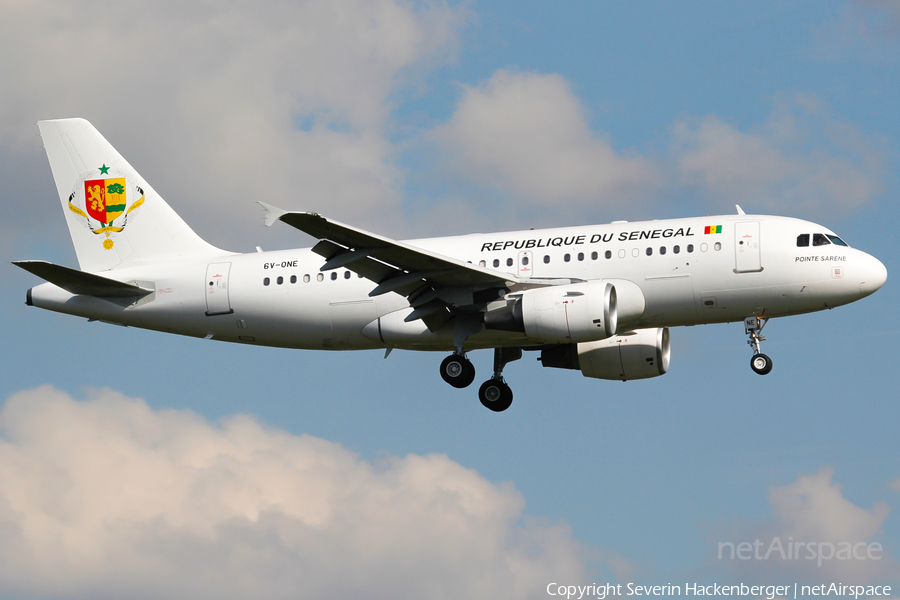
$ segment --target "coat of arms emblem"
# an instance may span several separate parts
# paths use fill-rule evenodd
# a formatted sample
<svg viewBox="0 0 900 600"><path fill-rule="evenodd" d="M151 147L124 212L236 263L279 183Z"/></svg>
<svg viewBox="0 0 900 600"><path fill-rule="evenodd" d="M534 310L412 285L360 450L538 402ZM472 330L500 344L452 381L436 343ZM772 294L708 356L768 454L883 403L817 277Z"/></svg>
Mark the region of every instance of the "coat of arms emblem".
<svg viewBox="0 0 900 600"><path fill-rule="evenodd" d="M108 250L113 248L114 242L111 236L122 231L134 216L144 201L144 193L142 189L130 182L131 177L123 171L105 165L82 175L69 198L69 209L83 219L83 223L96 235L106 234L101 245Z"/></svg>

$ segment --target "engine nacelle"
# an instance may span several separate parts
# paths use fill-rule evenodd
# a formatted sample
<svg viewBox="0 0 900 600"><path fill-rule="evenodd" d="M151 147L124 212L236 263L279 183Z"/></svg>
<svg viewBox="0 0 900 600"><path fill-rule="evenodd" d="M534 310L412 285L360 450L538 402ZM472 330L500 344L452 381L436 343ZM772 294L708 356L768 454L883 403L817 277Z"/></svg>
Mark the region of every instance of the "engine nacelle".
<svg viewBox="0 0 900 600"><path fill-rule="evenodd" d="M670 361L670 340L668 328L657 328L631 331L602 340L575 344L567 344L544 349L541 353L541 362L544 367L579 369L585 377L622 381L655 377L667 373Z"/></svg>
<svg viewBox="0 0 900 600"><path fill-rule="evenodd" d="M615 286L609 283L595 281L538 288L525 291L515 295L516 300L499 309L488 311L485 315L485 328L523 332L531 339L552 344L584 342L605 339L615 334L617 325L617 299Z"/></svg>

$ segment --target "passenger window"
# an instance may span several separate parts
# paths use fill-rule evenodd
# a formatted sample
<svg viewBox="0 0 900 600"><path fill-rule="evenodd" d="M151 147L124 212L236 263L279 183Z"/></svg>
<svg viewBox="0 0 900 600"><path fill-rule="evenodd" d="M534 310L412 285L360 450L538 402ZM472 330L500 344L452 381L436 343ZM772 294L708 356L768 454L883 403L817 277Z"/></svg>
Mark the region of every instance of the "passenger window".
<svg viewBox="0 0 900 600"><path fill-rule="evenodd" d="M652 248L648 247L646 249L646 255L648 256L652 256L653 252Z"/></svg>
<svg viewBox="0 0 900 600"><path fill-rule="evenodd" d="M714 245L714 249L717 251L720 251L722 246L720 242L716 242Z"/></svg>
<svg viewBox="0 0 900 600"><path fill-rule="evenodd" d="M797 238L797 247L808 247L810 240L810 234L800 234Z"/></svg>
<svg viewBox="0 0 900 600"><path fill-rule="evenodd" d="M619 259L620 258L625 258L626 254L626 252L624 249L620 249L618 252Z"/></svg>
<svg viewBox="0 0 900 600"><path fill-rule="evenodd" d="M524 265L528 265L529 261L529 259L527 256L523 256L521 260L523 266Z"/></svg>
<svg viewBox="0 0 900 600"><path fill-rule="evenodd" d="M351 270L350 272L349 270L345 272L344 277L346 279L350 279L351 275Z"/></svg>
<svg viewBox="0 0 900 600"><path fill-rule="evenodd" d="M486 261L482 260L478 262L480 267L485 267L486 265Z"/></svg>
<svg viewBox="0 0 900 600"><path fill-rule="evenodd" d="M292 275L290 279L290 282L293 284L297 283L297 277L296 275Z"/></svg>
<svg viewBox="0 0 900 600"><path fill-rule="evenodd" d="M828 238L833 244L842 246L849 247L842 239L837 236L829 234L825 234Z"/></svg>
<svg viewBox="0 0 900 600"><path fill-rule="evenodd" d="M831 243L826 236L822 234L818 233L813 235L813 246L817 246L828 245Z"/></svg>
<svg viewBox="0 0 900 600"><path fill-rule="evenodd" d="M687 248L687 252L690 253L692 253L694 249L694 247L692 244L688 244Z"/></svg>
<svg viewBox="0 0 900 600"><path fill-rule="evenodd" d="M330 278L333 280L333 281L337 279L337 272L332 271Z"/></svg>
<svg viewBox="0 0 900 600"><path fill-rule="evenodd" d="M494 259L492 264L495 268L500 266L500 262L499 259Z"/></svg>
<svg viewBox="0 0 900 600"><path fill-rule="evenodd" d="M323 273L318 273L316 277L318 282L322 282L324 280L324 276Z"/></svg>
<svg viewBox="0 0 900 600"><path fill-rule="evenodd" d="M571 258L571 255L567 253L567 254L564 255L564 261L566 262L570 262Z"/></svg>
<svg viewBox="0 0 900 600"><path fill-rule="evenodd" d="M660 247L659 251L660 255L665 255L666 253L666 247L664 246L662 247Z"/></svg>
<svg viewBox="0 0 900 600"><path fill-rule="evenodd" d="M583 261L584 259L584 253L578 253L578 257L577 255L578 261Z"/></svg>
<svg viewBox="0 0 900 600"><path fill-rule="evenodd" d="M305 274L303 277L303 282L305 283L309 283L310 281L310 276L309 274Z"/></svg>
<svg viewBox="0 0 900 600"><path fill-rule="evenodd" d="M612 252L609 250L608 249L605 253L605 258L607 259L611 259L612 256Z"/></svg>
<svg viewBox="0 0 900 600"><path fill-rule="evenodd" d="M591 257L592 260L597 260L598 258L598 254L595 250L595 252L592 252Z"/></svg>
<svg viewBox="0 0 900 600"><path fill-rule="evenodd" d="M632 251L632 256L635 258L639 257L639 255L640 253L638 248L634 248Z"/></svg>
<svg viewBox="0 0 900 600"><path fill-rule="evenodd" d="M269 286L270 284L270 278L266 277L263 281L264 286Z"/></svg>
<svg viewBox="0 0 900 600"><path fill-rule="evenodd" d="M708 246L706 243L702 243L700 247L701 252L705 252L708 250Z"/></svg>
<svg viewBox="0 0 900 600"><path fill-rule="evenodd" d="M680 247L679 245L675 245L673 248L673 253L676 254L680 253Z"/></svg>
<svg viewBox="0 0 900 600"><path fill-rule="evenodd" d="M278 276L276 281L278 285L282 285L284 281L283 277L282 276Z"/></svg>
<svg viewBox="0 0 900 600"><path fill-rule="evenodd" d="M508 258L506 263L508 267L513 265L513 260L512 258Z"/></svg>
<svg viewBox="0 0 900 600"><path fill-rule="evenodd" d="M549 264L550 262L550 257L549 255L545 255L544 254L543 261L545 264Z"/></svg>

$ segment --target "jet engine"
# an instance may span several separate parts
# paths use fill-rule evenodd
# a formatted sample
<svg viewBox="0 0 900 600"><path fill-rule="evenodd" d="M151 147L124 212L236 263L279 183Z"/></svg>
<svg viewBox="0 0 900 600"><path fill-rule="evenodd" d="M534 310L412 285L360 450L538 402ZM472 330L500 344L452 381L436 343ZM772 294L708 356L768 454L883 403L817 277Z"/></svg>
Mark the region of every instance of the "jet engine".
<svg viewBox="0 0 900 600"><path fill-rule="evenodd" d="M668 328L656 328L631 331L602 340L573 344L567 344L549 347L542 350L540 359L544 367L579 369L585 377L622 381L655 377L667 373L670 360L670 340Z"/></svg>
<svg viewBox="0 0 900 600"><path fill-rule="evenodd" d="M606 282L596 281L531 289L511 296L505 306L485 313L485 326L489 329L523 332L532 339L551 344L587 342L605 339L615 334L617 325L617 299L615 286Z"/></svg>

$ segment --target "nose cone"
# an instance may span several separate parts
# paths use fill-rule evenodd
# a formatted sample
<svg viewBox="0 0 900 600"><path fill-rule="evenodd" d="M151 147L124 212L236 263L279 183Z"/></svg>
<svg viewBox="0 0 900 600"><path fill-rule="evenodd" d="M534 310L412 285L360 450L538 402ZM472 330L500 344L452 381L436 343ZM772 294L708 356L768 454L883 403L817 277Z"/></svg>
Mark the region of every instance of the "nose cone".
<svg viewBox="0 0 900 600"><path fill-rule="evenodd" d="M887 276L887 270L881 261L867 254L866 259L860 273L860 292L862 297L870 295L882 287L886 280Z"/></svg>

